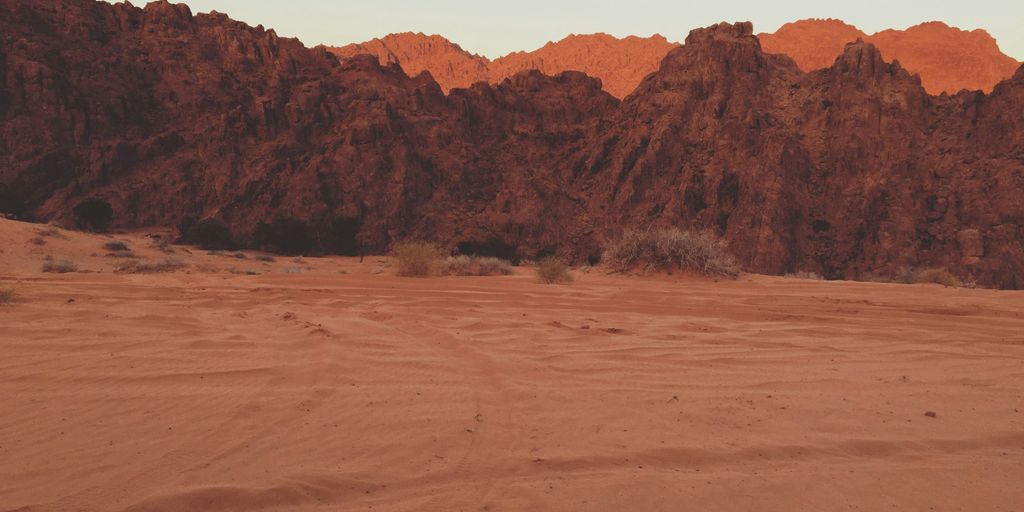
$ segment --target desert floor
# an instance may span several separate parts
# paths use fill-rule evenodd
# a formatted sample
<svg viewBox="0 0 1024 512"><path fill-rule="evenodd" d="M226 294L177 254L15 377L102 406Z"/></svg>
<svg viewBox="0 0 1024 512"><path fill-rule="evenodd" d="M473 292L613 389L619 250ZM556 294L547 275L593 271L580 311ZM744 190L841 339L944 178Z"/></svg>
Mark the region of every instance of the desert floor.
<svg viewBox="0 0 1024 512"><path fill-rule="evenodd" d="M60 230L31 243L43 226L0 220L0 289L14 289L15 301L0 307L0 510L62 511L225 510L456 510L975 511L1020 511L1024 502L1024 293L745 276L736 281L622 276L577 272L574 285L539 285L527 267L510 277L396 278L384 258L277 258L273 262L175 247L188 268L165 274L120 274L100 245L110 238L126 241L142 258L155 259L164 255L143 233L102 236ZM45 257L74 259L82 271L63 275L39 272Z"/></svg>

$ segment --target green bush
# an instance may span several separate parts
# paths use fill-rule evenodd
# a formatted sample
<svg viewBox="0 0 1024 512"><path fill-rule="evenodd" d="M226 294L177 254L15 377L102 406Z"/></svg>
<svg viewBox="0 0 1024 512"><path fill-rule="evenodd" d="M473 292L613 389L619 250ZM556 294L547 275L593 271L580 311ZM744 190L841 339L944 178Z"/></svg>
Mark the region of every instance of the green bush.
<svg viewBox="0 0 1024 512"><path fill-rule="evenodd" d="M677 228L669 228L648 231L628 231L621 237L612 241L606 245L602 261L614 269L621 272L637 269L664 271L687 270L711 276L737 277L741 270L735 258L728 251L726 241L707 231L696 232L684 231Z"/></svg>
<svg viewBox="0 0 1024 512"><path fill-rule="evenodd" d="M397 243L393 246L392 255L396 261L398 269L398 275L409 277L423 277L433 275L438 272L441 258L441 251L434 243L406 241Z"/></svg>
<svg viewBox="0 0 1024 512"><path fill-rule="evenodd" d="M541 259L537 264L536 273L540 281L547 284L566 283L572 282L572 277L566 264L556 257L551 256Z"/></svg>

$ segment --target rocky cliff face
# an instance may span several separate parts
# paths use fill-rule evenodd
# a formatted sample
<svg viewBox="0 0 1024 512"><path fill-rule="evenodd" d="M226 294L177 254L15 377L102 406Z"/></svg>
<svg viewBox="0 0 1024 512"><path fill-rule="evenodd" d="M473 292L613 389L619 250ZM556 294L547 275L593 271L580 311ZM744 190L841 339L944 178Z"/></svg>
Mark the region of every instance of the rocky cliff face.
<svg viewBox="0 0 1024 512"><path fill-rule="evenodd" d="M773 53L783 53L793 57L801 68L807 71L830 67L845 44L861 39L876 45L886 60L898 60L910 73L920 75L925 90L932 94L955 93L963 89L989 91L999 82L1012 76L1021 63L1001 52L995 40L984 30L963 31L940 22L923 23L904 30L886 30L869 36L854 27L837 20L822 20L808 19L786 24L773 34L759 34L764 50Z"/></svg>
<svg viewBox="0 0 1024 512"><path fill-rule="evenodd" d="M647 38L631 37L620 39L603 34L573 35L530 52L516 52L494 60L468 53L443 37L404 33L329 50L344 59L362 53L374 55L383 63L399 63L411 77L428 70L446 92L453 88L467 87L478 81L497 83L520 71L536 69L550 75L569 70L581 71L601 79L605 90L618 98L623 98L632 92L644 77L657 70L666 53L679 46L658 35ZM999 82L1012 76L1020 63L1001 52L995 40L984 30L965 31L937 22L924 23L904 30L887 30L871 35L841 21L832 19L809 19L786 24L774 33L758 34L762 46L767 53L783 53L793 58L801 69L809 71L830 67L847 44L860 39L875 44L886 60L897 60L912 74L920 74L923 86L930 94L955 93L963 89L989 91Z"/></svg>
<svg viewBox="0 0 1024 512"><path fill-rule="evenodd" d="M846 278L890 272L906 265L941 266L987 285L1024 286L1024 211L1019 200L1024 184L1024 70L986 94L929 97L917 79L868 43L850 44L829 68L805 73L788 57L765 53L748 23L698 29L622 102L601 89L601 81L573 71L551 76L524 71L497 85L481 83L445 94L428 73L409 78L400 67L366 56L340 60L323 49L311 50L260 27L251 28L219 14L193 15L185 7L157 1L142 8L84 0L45 3L13 0L0 5L0 211L91 226L178 225L186 238L213 236L289 252L374 252L404 237L432 238L452 249L526 258L553 252L578 261L599 257L601 242L626 227L671 224L712 229L727 237L749 270L776 273L803 269Z"/></svg>

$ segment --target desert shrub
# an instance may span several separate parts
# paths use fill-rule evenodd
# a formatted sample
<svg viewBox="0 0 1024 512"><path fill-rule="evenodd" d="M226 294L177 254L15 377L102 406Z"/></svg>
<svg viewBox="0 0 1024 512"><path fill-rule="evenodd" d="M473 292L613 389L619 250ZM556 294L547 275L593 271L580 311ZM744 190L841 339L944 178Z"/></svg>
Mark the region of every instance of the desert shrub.
<svg viewBox="0 0 1024 512"><path fill-rule="evenodd" d="M614 270L625 271L639 267L663 271L688 270L711 276L737 277L741 271L736 260L728 251L726 242L709 231L694 232L678 230L678 227L648 231L628 231L622 236L606 245L602 260Z"/></svg>
<svg viewBox="0 0 1024 512"><path fill-rule="evenodd" d="M519 262L518 252L516 248L502 239L496 237L492 237L488 239L472 240L462 241L457 244L457 250L459 254L480 257L495 257L506 261Z"/></svg>
<svg viewBox="0 0 1024 512"><path fill-rule="evenodd" d="M29 240L30 243L41 246L46 244L46 240L41 236L37 236Z"/></svg>
<svg viewBox="0 0 1024 512"><path fill-rule="evenodd" d="M448 275L465 276L487 276L510 275L514 272L512 266L509 262L493 257L481 257L462 255L449 257L441 263L442 274Z"/></svg>
<svg viewBox="0 0 1024 512"><path fill-rule="evenodd" d="M69 260L57 260L55 261L45 261L42 267L42 272L53 273L69 273L78 271L78 265Z"/></svg>
<svg viewBox="0 0 1024 512"><path fill-rule="evenodd" d="M867 273L860 277L862 281L885 283L918 284L939 284L951 287L976 286L976 283L966 283L949 272L945 269L937 268L902 267L891 274L875 273Z"/></svg>
<svg viewBox="0 0 1024 512"><path fill-rule="evenodd" d="M267 255L259 255L254 258L258 260L258 261L265 262L275 262L276 260L273 256Z"/></svg>
<svg viewBox="0 0 1024 512"><path fill-rule="evenodd" d="M157 249L166 254L172 254L176 252L172 246L170 241L166 239L158 239L154 244Z"/></svg>
<svg viewBox="0 0 1024 512"><path fill-rule="evenodd" d="M103 248L108 251L113 252L126 252L131 250L124 242L118 241L109 241L103 244Z"/></svg>
<svg viewBox="0 0 1024 512"><path fill-rule="evenodd" d="M484 276L505 275L510 275L514 273L512 265L507 261L494 257L482 257L477 259L478 275Z"/></svg>
<svg viewBox="0 0 1024 512"><path fill-rule="evenodd" d="M815 272L807 271L796 271L798 272L790 273L786 274L785 277L790 278L796 279L815 280L823 280L823 277L819 274Z"/></svg>
<svg viewBox="0 0 1024 512"><path fill-rule="evenodd" d="M44 237L67 238L57 228L52 226L47 227L36 231L40 237Z"/></svg>
<svg viewBox="0 0 1024 512"><path fill-rule="evenodd" d="M949 287L958 287L962 285L962 281L945 269L933 268L919 269L911 282L920 284L931 283L938 284Z"/></svg>
<svg viewBox="0 0 1024 512"><path fill-rule="evenodd" d="M0 289L0 305L13 303L16 295L13 289Z"/></svg>
<svg viewBox="0 0 1024 512"><path fill-rule="evenodd" d="M303 273L303 269L299 267L287 267L283 269L283 272L287 274L299 274Z"/></svg>
<svg viewBox="0 0 1024 512"><path fill-rule="evenodd" d="M572 277L569 272L569 267L557 257L550 256L542 259L537 263L536 269L536 273L541 282L548 284L565 283L572 282Z"/></svg>
<svg viewBox="0 0 1024 512"><path fill-rule="evenodd" d="M462 255L448 257L442 264L442 273L446 275L466 276L471 275L473 260L472 256Z"/></svg>
<svg viewBox="0 0 1024 512"><path fill-rule="evenodd" d="M171 257L167 257L162 259L154 261L127 261L119 264L115 270L120 273L160 273L173 272L187 266L182 258Z"/></svg>
<svg viewBox="0 0 1024 512"><path fill-rule="evenodd" d="M398 275L409 277L421 277L435 274L438 270L441 257L441 251L435 244L427 242L406 241L395 244L392 249L392 255L396 261L398 269Z"/></svg>

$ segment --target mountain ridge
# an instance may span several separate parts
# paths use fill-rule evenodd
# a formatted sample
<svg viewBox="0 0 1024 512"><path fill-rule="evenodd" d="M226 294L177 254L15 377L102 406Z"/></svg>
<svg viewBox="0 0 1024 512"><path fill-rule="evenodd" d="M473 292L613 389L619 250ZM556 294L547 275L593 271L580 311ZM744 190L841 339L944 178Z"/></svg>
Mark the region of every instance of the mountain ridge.
<svg viewBox="0 0 1024 512"><path fill-rule="evenodd" d="M677 45L658 34L647 37L631 36L620 38L602 33L570 35L558 41L550 41L536 50L515 52L493 59L470 53L442 36L406 32L340 47L325 47L343 59L362 52L375 55L383 62L397 62L409 68L410 75L429 70L446 92L453 88L464 88L479 80L497 83L518 71L535 68L549 74L570 70L582 71L601 79L610 93L621 99L633 91L643 77L656 70L661 59ZM789 54L806 71L829 67L839 55L845 44L860 39L872 42L891 60L899 60L913 73L921 74L923 84L930 94L955 93L962 89L989 91L998 81L1011 77L1020 63L1000 51L994 39L983 29L964 31L937 21L926 22L901 30L889 29L870 34L837 19L805 19L785 24L774 33L757 34L767 52ZM431 50L437 46L458 48L457 52Z"/></svg>

